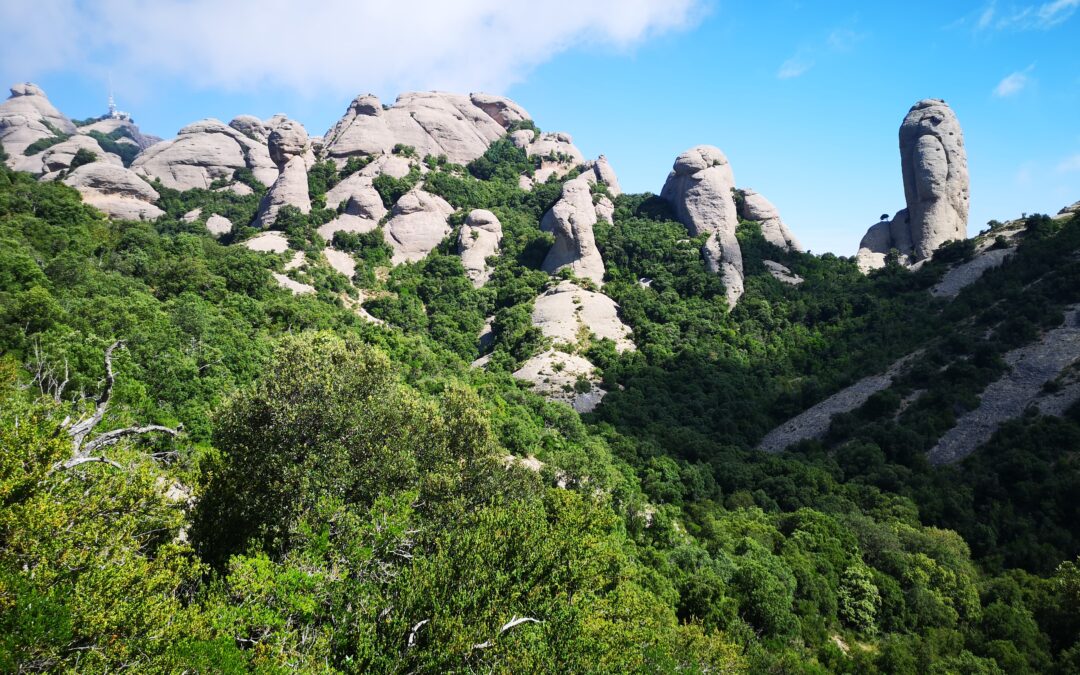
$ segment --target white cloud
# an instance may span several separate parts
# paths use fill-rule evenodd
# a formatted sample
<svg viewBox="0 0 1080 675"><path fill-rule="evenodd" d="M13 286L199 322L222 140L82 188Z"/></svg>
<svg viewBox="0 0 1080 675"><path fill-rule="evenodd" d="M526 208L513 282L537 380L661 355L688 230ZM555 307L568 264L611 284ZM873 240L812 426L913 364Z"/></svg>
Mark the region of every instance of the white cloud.
<svg viewBox="0 0 1080 675"><path fill-rule="evenodd" d="M1080 0L1053 0L1039 4L1029 4L1011 5L1004 10L999 9L997 1L988 3L983 9L968 15L960 21L963 25L973 23L975 31L996 30L1044 30L1053 28L1067 21L1080 7Z"/></svg>
<svg viewBox="0 0 1080 675"><path fill-rule="evenodd" d="M1064 159L1058 164L1057 169L1058 173L1066 173L1080 171L1080 152Z"/></svg>
<svg viewBox="0 0 1080 675"><path fill-rule="evenodd" d="M832 29L825 38L813 44L803 46L796 53L781 64L777 72L777 78L782 79L790 79L798 77L804 74L814 67L819 57L826 59L833 55L852 51L867 35L847 27L842 26Z"/></svg>
<svg viewBox="0 0 1080 675"><path fill-rule="evenodd" d="M1044 4L1037 11L1038 22L1041 27L1049 28L1057 25L1069 19L1072 15L1080 6L1080 0L1055 0L1055 1Z"/></svg>
<svg viewBox="0 0 1080 675"><path fill-rule="evenodd" d="M523 0L276 0L122 0L5 0L0 6L0 71L22 78L59 68L110 69L131 75L169 75L193 85L239 91L270 85L310 94L397 91L408 89L502 90L557 53L579 46L627 49L658 33L690 27L703 13L702 0L548 0L540 6Z"/></svg>
<svg viewBox="0 0 1080 675"><path fill-rule="evenodd" d="M1026 69L1012 73L1002 79L994 89L993 94L1000 98L1010 97L1019 93L1023 90L1032 82L1029 73L1033 70L1034 66L1030 66Z"/></svg>
<svg viewBox="0 0 1080 675"><path fill-rule="evenodd" d="M814 64L813 60L797 54L782 63L777 73L778 79L789 79L798 77L804 74L812 68Z"/></svg>

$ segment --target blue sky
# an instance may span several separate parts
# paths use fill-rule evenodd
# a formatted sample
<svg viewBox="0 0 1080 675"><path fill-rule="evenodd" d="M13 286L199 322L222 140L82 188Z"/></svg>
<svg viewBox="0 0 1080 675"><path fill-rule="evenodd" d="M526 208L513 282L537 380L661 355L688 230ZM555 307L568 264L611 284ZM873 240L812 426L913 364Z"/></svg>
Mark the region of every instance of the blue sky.
<svg viewBox="0 0 1080 675"><path fill-rule="evenodd" d="M626 191L659 191L676 155L696 143L716 144L729 155L739 186L752 187L772 199L802 242L813 251L851 255L869 224L904 206L896 132L909 107L921 97L945 98L954 109L964 129L972 184L971 235L992 218L1003 219L1029 212L1055 212L1080 196L1080 0L1032 2L772 2L685 0L551 0L542 4L501 0L400 0L396 3L174 0L6 0L0 8L0 76L11 82L33 79L71 117L103 113L110 73L119 102L147 131L166 137L198 118L286 112L320 135L341 115L354 95L371 91L389 102L402 90L425 89L506 93L527 108L542 129L568 131L586 156L608 155Z"/></svg>

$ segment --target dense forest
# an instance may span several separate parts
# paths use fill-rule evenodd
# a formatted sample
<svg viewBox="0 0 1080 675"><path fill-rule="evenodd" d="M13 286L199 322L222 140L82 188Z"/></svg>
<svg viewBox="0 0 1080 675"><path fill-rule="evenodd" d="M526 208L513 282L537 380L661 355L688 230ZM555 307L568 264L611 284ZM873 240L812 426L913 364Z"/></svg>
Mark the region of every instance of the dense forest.
<svg viewBox="0 0 1080 675"><path fill-rule="evenodd" d="M571 173L522 191L517 178L534 170L525 152L502 140L466 167L428 156L424 187L459 209L450 222L459 227L469 208L491 209L505 232L489 284L474 289L455 251L456 231L425 260L391 267L381 232L335 238L358 262L353 285L323 261L317 227L337 215L324 207L326 190L363 165L318 163L309 174L312 214L285 208L276 222L294 249L311 252L302 276L318 293L295 296L272 282L287 258L234 245L255 231L240 227L219 241L181 216L195 208L250 223L265 187L239 172L253 194L157 188L165 215L153 223L110 221L64 186L0 168L0 666L4 672L457 672L1080 673L1080 406L1059 418L1028 414L1005 425L977 452L955 465L933 466L925 453L1006 367L1001 355L1062 323L1065 308L1080 301L1080 221L1029 216L1015 256L949 301L927 293L952 262L972 255L970 244L951 244L916 272L894 263L865 277L850 258L783 251L767 243L753 221L741 225L747 292L729 312L720 280L702 265L700 245L653 195L619 195L613 224L598 223L595 237L608 269L603 291L617 301L638 349L619 353L609 339L583 345L610 392L595 412L582 415L538 396L511 374L546 342L530 320L533 299L555 280L538 269L553 239L538 226ZM856 410L835 418L826 436L771 455L753 449L768 430L838 389L917 351L915 366ZM420 180L418 171L401 179L379 176L374 185L389 204ZM494 317L487 368L470 368L486 317ZM768 274L762 260L780 261L806 281L793 287ZM350 307L359 287L380 326Z"/></svg>

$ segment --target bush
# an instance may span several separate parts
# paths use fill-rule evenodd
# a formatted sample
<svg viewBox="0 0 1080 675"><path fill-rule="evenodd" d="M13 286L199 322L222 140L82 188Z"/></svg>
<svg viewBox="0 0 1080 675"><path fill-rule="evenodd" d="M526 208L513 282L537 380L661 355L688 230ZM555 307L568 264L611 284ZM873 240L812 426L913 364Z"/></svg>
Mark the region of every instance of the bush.
<svg viewBox="0 0 1080 675"><path fill-rule="evenodd" d="M141 148L135 143L122 143L117 139L124 138L131 138L130 134L125 127L120 127L108 134L96 130L90 131L88 135L96 140L104 152L118 155L121 159L124 166L129 167L137 155L141 152Z"/></svg>
<svg viewBox="0 0 1080 675"><path fill-rule="evenodd" d="M98 157L95 153L85 148L81 148L76 153L69 166L69 170L73 171L79 167L97 161Z"/></svg>

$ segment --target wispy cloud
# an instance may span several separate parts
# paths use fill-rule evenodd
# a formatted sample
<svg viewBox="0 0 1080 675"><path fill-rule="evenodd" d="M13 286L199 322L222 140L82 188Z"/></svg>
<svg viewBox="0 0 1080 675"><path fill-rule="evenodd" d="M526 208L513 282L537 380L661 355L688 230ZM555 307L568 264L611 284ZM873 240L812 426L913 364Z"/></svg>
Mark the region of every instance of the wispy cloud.
<svg viewBox="0 0 1080 675"><path fill-rule="evenodd" d="M814 66L814 61L803 55L797 54L782 63L777 73L778 79L789 79L798 77L809 71Z"/></svg>
<svg viewBox="0 0 1080 675"><path fill-rule="evenodd" d="M1003 7L995 0L960 20L959 25L970 25L975 32L1013 30L1048 30L1060 25L1069 20L1080 7L1080 0L1053 0L1039 4L1013 4Z"/></svg>
<svg viewBox="0 0 1080 675"><path fill-rule="evenodd" d="M1035 65L1032 65L1022 71L1017 71L1010 74L1003 78L993 90L994 96L1001 98L1011 97L1019 93L1029 86L1033 79L1029 75L1033 70Z"/></svg>
<svg viewBox="0 0 1080 675"><path fill-rule="evenodd" d="M841 26L833 29L819 42L801 47L796 53L781 64L777 72L777 77L781 80L795 78L801 76L813 68L820 59L829 55L850 52L863 40L867 37L867 33L862 33L848 27Z"/></svg>
<svg viewBox="0 0 1080 675"><path fill-rule="evenodd" d="M1080 153L1076 153L1064 159L1057 165L1056 170L1060 173L1080 172Z"/></svg>
<svg viewBox="0 0 1080 675"><path fill-rule="evenodd" d="M706 10L705 0L547 0L540 8L530 3L495 0L394 0L325 0L307 3L272 0L96 0L3 0L0 4L0 75L21 79L78 64L86 72L114 71L119 79L159 79L167 75L194 86L229 91L250 91L267 85L300 93L351 94L367 91L390 93L409 88L501 91L556 55L577 47L631 48L657 34L691 27Z"/></svg>

